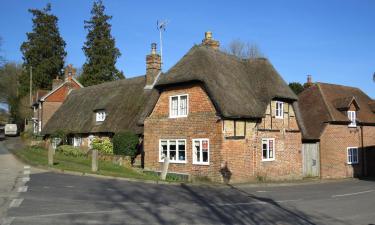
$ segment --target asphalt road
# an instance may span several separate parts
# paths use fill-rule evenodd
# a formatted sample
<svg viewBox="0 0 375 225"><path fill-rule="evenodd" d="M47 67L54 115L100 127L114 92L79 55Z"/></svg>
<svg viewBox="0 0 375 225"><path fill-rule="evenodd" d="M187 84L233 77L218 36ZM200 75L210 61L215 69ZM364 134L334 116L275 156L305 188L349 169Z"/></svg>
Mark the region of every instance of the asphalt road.
<svg viewBox="0 0 375 225"><path fill-rule="evenodd" d="M165 185L149 184L81 176L77 176L47 172L36 172L31 168L30 181L23 183L27 187L14 197L18 199L8 211L2 225L17 225L26 224L30 225L59 224L280 224L375 224L375 181L357 180L349 180L323 183L286 186L262 187L251 187L247 185L235 186L225 186ZM23 172L16 175L16 180L28 175Z"/></svg>

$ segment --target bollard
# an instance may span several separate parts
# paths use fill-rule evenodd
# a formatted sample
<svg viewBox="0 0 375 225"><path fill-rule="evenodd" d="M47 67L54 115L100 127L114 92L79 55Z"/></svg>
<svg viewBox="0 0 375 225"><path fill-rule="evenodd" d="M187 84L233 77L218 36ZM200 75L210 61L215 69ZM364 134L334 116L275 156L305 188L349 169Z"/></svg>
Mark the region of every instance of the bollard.
<svg viewBox="0 0 375 225"><path fill-rule="evenodd" d="M162 180L166 180L167 172L168 172L169 162L169 158L165 156L164 158L163 169L161 174L161 178Z"/></svg>
<svg viewBox="0 0 375 225"><path fill-rule="evenodd" d="M92 172L97 172L98 170L98 150L94 149L93 151L92 149Z"/></svg>
<svg viewBox="0 0 375 225"><path fill-rule="evenodd" d="M48 166L53 166L53 159L54 151L52 145L49 145L48 150Z"/></svg>

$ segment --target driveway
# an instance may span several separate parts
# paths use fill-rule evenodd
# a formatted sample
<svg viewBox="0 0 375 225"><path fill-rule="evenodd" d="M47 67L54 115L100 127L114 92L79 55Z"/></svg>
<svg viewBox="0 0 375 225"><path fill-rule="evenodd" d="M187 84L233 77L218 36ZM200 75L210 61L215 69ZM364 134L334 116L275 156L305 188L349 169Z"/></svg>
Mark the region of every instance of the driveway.
<svg viewBox="0 0 375 225"><path fill-rule="evenodd" d="M375 223L375 182L363 180L349 180L288 186L262 187L251 187L246 185L230 186L162 185L78 176L48 172L37 173L31 168L30 180L24 184L24 189L16 196L17 200L8 211L3 224L14 225L26 224L30 225L57 224L280 224L370 224ZM20 176L26 176L23 171Z"/></svg>

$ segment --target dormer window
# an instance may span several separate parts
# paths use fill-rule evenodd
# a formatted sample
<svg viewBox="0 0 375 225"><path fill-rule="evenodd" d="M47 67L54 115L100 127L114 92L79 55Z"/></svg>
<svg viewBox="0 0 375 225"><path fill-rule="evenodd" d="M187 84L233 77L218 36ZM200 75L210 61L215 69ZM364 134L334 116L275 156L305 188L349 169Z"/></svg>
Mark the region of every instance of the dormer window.
<svg viewBox="0 0 375 225"><path fill-rule="evenodd" d="M170 118L187 117L188 113L188 95L177 95L175 96L171 96L170 99L170 111L169 109Z"/></svg>
<svg viewBox="0 0 375 225"><path fill-rule="evenodd" d="M349 127L356 127L356 111L349 111L347 112L348 116L348 117L351 122L349 125Z"/></svg>
<svg viewBox="0 0 375 225"><path fill-rule="evenodd" d="M275 116L276 118L283 119L284 115L282 114L284 114L283 111L284 103L280 101L276 101L276 108L275 112L276 110Z"/></svg>
<svg viewBox="0 0 375 225"><path fill-rule="evenodd" d="M97 111L96 114L96 122L101 122L105 121L106 116L106 112L103 110L99 110L101 111Z"/></svg>

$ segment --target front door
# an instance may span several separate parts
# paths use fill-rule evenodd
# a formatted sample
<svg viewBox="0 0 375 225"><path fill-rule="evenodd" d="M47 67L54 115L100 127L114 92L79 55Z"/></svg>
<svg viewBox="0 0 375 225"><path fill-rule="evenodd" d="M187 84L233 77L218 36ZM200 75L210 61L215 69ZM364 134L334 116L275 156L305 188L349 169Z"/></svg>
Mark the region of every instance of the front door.
<svg viewBox="0 0 375 225"><path fill-rule="evenodd" d="M303 157L303 173L304 177L316 177L320 175L320 170L319 151L319 143L305 143L302 145Z"/></svg>

